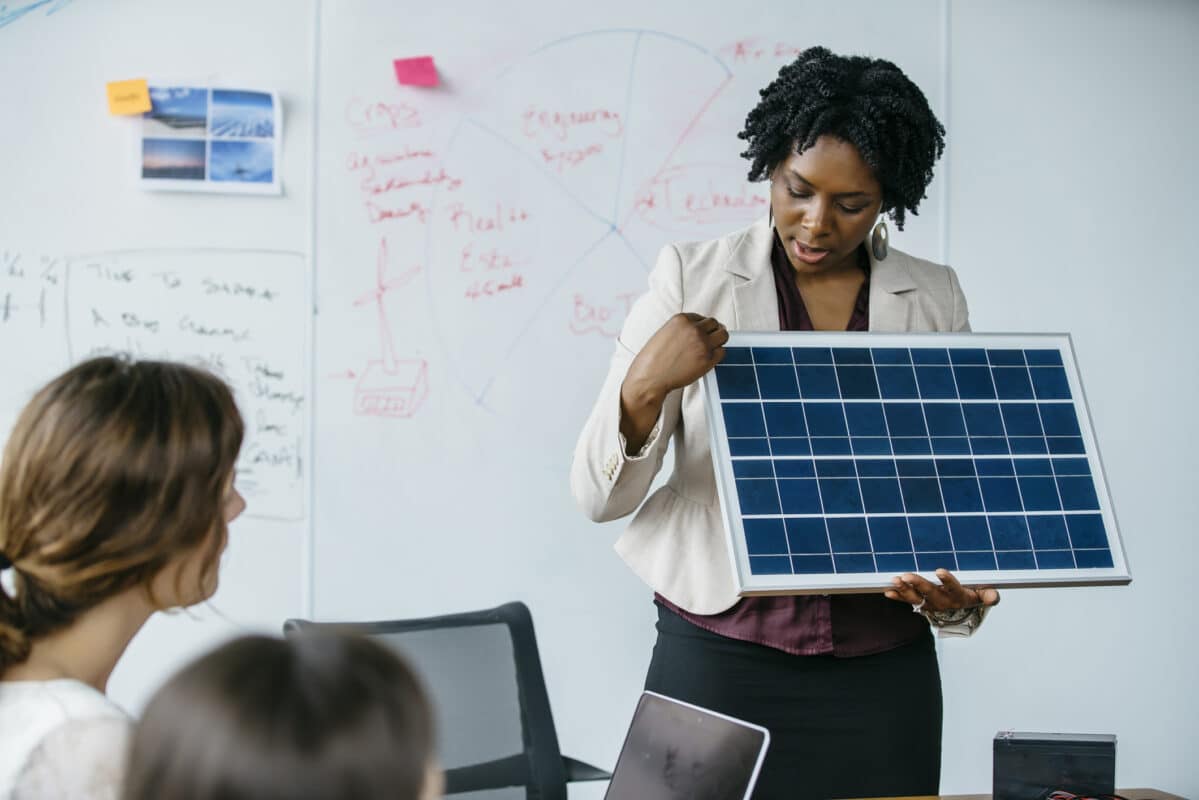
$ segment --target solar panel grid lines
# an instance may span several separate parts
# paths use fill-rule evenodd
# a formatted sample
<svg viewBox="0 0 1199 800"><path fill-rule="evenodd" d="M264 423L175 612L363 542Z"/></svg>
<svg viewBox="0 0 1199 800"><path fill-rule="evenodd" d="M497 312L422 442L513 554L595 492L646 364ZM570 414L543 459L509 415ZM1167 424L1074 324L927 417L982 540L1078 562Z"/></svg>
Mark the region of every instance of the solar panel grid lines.
<svg viewBox="0 0 1199 800"><path fill-rule="evenodd" d="M779 333L732 333L724 362L704 378L718 488L739 590L744 594L859 590L885 587L897 572L952 568L965 580L1003 585L1045 585L1129 582L1129 577L1068 337L1064 335Z"/></svg>

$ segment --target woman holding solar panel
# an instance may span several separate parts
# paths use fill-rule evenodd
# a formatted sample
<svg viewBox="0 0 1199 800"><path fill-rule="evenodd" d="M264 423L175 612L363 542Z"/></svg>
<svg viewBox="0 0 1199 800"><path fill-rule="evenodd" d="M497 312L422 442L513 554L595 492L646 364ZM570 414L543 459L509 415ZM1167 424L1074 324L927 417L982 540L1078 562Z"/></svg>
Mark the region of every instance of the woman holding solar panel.
<svg viewBox="0 0 1199 800"><path fill-rule="evenodd" d="M655 590L658 635L645 688L765 726L773 737L755 797L851 797L938 794L942 720L941 686L929 623L947 634L970 635L1000 597L994 589L964 587L946 570L937 570L937 582L906 572L883 594L738 598L732 581L713 469L700 378L722 360L729 327L740 330L968 331L967 304L953 270L888 248L884 215L902 229L907 212L916 213L944 147L944 131L919 88L893 63L875 58L839 56L819 47L805 50L764 89L742 132L752 180L769 179L771 215L750 227L714 241L664 247L643 295L628 314L602 391L576 447L571 477L573 496L591 519L602 522L638 512L616 547L629 566ZM673 439L676 466L666 486L646 498Z"/></svg>

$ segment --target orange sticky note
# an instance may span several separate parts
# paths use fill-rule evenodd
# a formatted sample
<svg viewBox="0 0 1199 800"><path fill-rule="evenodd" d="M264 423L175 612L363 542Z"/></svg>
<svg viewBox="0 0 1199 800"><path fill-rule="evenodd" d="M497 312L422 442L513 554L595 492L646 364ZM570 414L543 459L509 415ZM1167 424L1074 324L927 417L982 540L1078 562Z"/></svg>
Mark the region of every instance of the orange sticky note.
<svg viewBox="0 0 1199 800"><path fill-rule="evenodd" d="M436 67L431 56L418 57L394 60L393 64L398 82L403 85L434 87L439 85L439 79Z"/></svg>
<svg viewBox="0 0 1199 800"><path fill-rule="evenodd" d="M107 83L107 94L110 114L117 115L126 115L139 114L150 111L152 106L146 79L135 79Z"/></svg>

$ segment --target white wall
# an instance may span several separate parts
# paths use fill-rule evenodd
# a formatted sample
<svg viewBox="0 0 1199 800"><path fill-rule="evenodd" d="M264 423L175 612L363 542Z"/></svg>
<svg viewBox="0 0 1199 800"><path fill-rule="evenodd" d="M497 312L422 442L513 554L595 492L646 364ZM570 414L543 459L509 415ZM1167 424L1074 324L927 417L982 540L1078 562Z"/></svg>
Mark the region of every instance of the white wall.
<svg viewBox="0 0 1199 800"><path fill-rule="evenodd" d="M1192 760L1199 731L1199 693L1195 685L1198 621L1190 585L1197 560L1195 519L1199 512L1199 428L1194 411L1199 378L1193 306L1199 294L1196 273L1199 166L1194 150L1199 119L1199 4L1188 2L1016 2L952 4L948 250L969 298L975 330L1069 331L1072 335L1134 581L1126 588L1009 591L976 640L942 647L946 708L943 791L984 790L988 784L991 736L999 729L1117 733L1117 782L1124 786L1153 786L1191 797L1199 795L1199 771Z"/></svg>

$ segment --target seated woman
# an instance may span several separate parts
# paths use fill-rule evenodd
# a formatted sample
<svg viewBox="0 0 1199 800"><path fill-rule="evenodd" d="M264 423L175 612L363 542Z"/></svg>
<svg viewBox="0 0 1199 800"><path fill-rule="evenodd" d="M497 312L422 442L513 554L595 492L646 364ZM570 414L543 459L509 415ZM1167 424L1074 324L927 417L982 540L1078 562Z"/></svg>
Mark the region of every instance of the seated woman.
<svg viewBox="0 0 1199 800"><path fill-rule="evenodd" d="M442 776L435 764L433 723L430 708L416 677L396 655L373 640L342 634L308 633L285 641L256 635L232 641L186 668L162 688L149 703L134 735L124 796L125 800L422 800L441 796Z"/></svg>
<svg viewBox="0 0 1199 800"><path fill-rule="evenodd" d="M246 506L233 485L234 467L243 439L243 423L229 387L214 375L180 364L101 357L78 364L40 390L21 413L9 438L0 465L0 721L0 798L117 798L131 721L105 694L108 679L130 641L154 611L200 603L217 589L219 560L227 542L227 526Z"/></svg>

